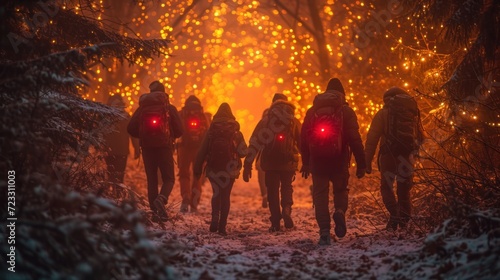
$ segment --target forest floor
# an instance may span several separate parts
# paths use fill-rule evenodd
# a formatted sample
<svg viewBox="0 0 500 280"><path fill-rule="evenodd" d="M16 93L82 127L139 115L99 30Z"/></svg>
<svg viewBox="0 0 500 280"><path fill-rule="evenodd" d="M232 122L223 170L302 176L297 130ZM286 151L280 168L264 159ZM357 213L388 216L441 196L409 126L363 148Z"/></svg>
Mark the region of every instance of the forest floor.
<svg viewBox="0 0 500 280"><path fill-rule="evenodd" d="M263 207L255 171L253 178L246 184L241 178L235 181L231 196L231 206L227 226L228 236L223 236L209 232L211 187L208 181L204 184L198 213L179 213L181 199L178 177L169 201L168 210L173 219L163 224L150 224L149 229L159 235L155 242L179 241L179 252L172 260L172 276L177 279L405 279L454 278L461 275L476 278L477 274L470 275L470 268L465 274L457 271L449 272L454 268L467 267L468 262L465 258L471 250L455 256L450 268L448 258L428 257L422 253L428 233L414 222L410 223L408 229L389 232L385 230L387 214L383 208L378 190L377 175L369 175L362 179L350 178L349 208L346 215L347 235L338 239L333 233L334 224L332 220L332 244L328 246L317 245L319 230L315 219L310 190L311 181L299 178L294 182L294 202L292 215L296 228L275 233L269 233L269 209ZM126 182L145 196L146 180L142 168L134 161L127 174ZM469 245L476 253L482 250L477 244L483 244L486 240L473 240L474 246ZM480 268L472 266L472 270Z"/></svg>

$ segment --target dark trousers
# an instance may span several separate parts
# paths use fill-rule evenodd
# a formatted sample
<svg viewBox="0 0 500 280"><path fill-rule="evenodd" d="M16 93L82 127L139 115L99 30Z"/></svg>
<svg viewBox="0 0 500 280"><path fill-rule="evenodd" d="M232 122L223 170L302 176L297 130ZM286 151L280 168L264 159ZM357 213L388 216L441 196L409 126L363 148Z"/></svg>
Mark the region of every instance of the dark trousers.
<svg viewBox="0 0 500 280"><path fill-rule="evenodd" d="M211 203L212 209L212 222L218 221L218 225L219 229L225 229L230 208L230 196L235 179L223 180L209 177L213 192ZM219 184L224 181L224 184Z"/></svg>
<svg viewBox="0 0 500 280"><path fill-rule="evenodd" d="M174 182L175 182L173 154L172 148L166 147L159 148L142 148L143 159L147 178L148 192L148 199L151 210L155 211L153 204L159 193L158 191L158 170L160 170L162 181L162 185L160 193L167 198L168 198L173 188Z"/></svg>
<svg viewBox="0 0 500 280"><path fill-rule="evenodd" d="M194 208L198 206L201 196L202 192L201 183L204 179L197 180L193 177L191 172L197 153L198 149L195 147L187 147L181 146L178 150L178 156L179 178L180 188L182 199L182 203L189 205Z"/></svg>
<svg viewBox="0 0 500 280"><path fill-rule="evenodd" d="M413 163L413 159L408 156L394 156L390 153L379 156L379 164L381 175L381 193L384 205L390 214L392 219L400 220L401 222L405 223L409 221L411 214L411 208L410 191L413 185L413 176L414 170ZM395 180L397 184L397 200L393 189Z"/></svg>
<svg viewBox="0 0 500 280"><path fill-rule="evenodd" d="M281 208L290 207L293 205L293 192L292 183L295 171L277 171L269 170L265 172L265 184L267 188L267 192L269 205L270 214L271 214L270 220L273 226L279 227L282 217L282 212L280 208L280 190L281 192Z"/></svg>
<svg viewBox="0 0 500 280"><path fill-rule="evenodd" d="M257 173L258 177L259 186L261 194L262 197L265 198L267 197L267 188L265 182L265 171L261 170L262 169L257 169Z"/></svg>
<svg viewBox="0 0 500 280"><path fill-rule="evenodd" d="M127 159L127 155L109 155L105 157L105 161L107 166L107 170L109 175L109 181L116 183L123 183L124 179L124 175L126 167Z"/></svg>
<svg viewBox="0 0 500 280"><path fill-rule="evenodd" d="M346 213L348 206L348 194L349 190L348 187L349 171L345 169L344 171L335 173L325 174L312 173L313 189L313 201L315 209L315 216L320 230L329 231L331 227L330 224L331 221L329 207L329 182L331 181L333 184L334 208L342 210Z"/></svg>

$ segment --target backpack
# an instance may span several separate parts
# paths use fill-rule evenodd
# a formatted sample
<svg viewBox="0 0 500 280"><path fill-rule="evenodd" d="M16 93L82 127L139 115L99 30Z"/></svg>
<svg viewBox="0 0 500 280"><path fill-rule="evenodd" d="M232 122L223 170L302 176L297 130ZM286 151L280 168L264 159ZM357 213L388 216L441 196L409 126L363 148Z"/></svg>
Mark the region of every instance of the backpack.
<svg viewBox="0 0 500 280"><path fill-rule="evenodd" d="M199 110L186 110L183 117L184 125L185 130L182 136L182 143L191 146L199 146L204 136L207 129L207 125L206 118L203 112Z"/></svg>
<svg viewBox="0 0 500 280"><path fill-rule="evenodd" d="M293 112L288 112L285 108L275 107L268 110L267 117L267 127L271 132L271 137L269 142L265 144L262 150L262 160L266 162L273 163L273 165L282 165L299 160L294 155L298 154L298 149L295 143L294 135L295 125Z"/></svg>
<svg viewBox="0 0 500 280"><path fill-rule="evenodd" d="M385 105L388 110L386 138L386 142L391 152L397 155L408 155L419 148L418 141L419 136L418 135L419 131L418 129L420 116L418 106L416 100L408 94L398 94L389 98L385 101Z"/></svg>
<svg viewBox="0 0 500 280"><path fill-rule="evenodd" d="M314 109L311 124L312 124L308 136L310 153L313 158L338 158L342 153L344 144L343 141L343 114L344 98L342 93L337 91L328 91L317 97L313 105Z"/></svg>
<svg viewBox="0 0 500 280"><path fill-rule="evenodd" d="M233 170L227 170L229 167L229 163L238 158L236 150L235 136L237 132L235 124L231 122L213 122L209 131L209 149L207 161L207 165L213 172L225 171L229 172Z"/></svg>
<svg viewBox="0 0 500 280"><path fill-rule="evenodd" d="M142 147L162 147L167 146L170 142L170 126L169 115L167 110L168 100L164 97L165 93L157 92L148 94L144 99L143 107L139 116L139 137Z"/></svg>

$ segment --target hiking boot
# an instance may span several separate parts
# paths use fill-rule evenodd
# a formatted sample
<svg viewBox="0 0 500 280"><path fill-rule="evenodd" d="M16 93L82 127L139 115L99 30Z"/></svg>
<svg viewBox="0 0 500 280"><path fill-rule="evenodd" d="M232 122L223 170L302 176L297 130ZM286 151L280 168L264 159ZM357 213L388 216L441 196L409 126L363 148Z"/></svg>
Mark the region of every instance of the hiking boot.
<svg viewBox="0 0 500 280"><path fill-rule="evenodd" d="M386 226L386 230L392 232L396 231L398 226L398 219L394 217L390 217L390 218Z"/></svg>
<svg viewBox="0 0 500 280"><path fill-rule="evenodd" d="M189 209L188 210L189 206L187 203L181 203L180 212L183 213L187 213Z"/></svg>
<svg viewBox="0 0 500 280"><path fill-rule="evenodd" d="M400 221L398 224L399 228L402 229L406 229L408 224L406 221Z"/></svg>
<svg viewBox="0 0 500 280"><path fill-rule="evenodd" d="M331 239L330 232L325 230L321 230L323 231L320 231L320 239L319 237L318 245L330 245L331 243Z"/></svg>
<svg viewBox="0 0 500 280"><path fill-rule="evenodd" d="M271 233L278 232L280 231L280 227L279 225L277 226L272 226L269 228L269 232Z"/></svg>
<svg viewBox="0 0 500 280"><path fill-rule="evenodd" d="M219 222L218 229L218 233L223 236L226 236L227 234L226 230L227 220L224 216L225 215L220 215L222 216Z"/></svg>
<svg viewBox="0 0 500 280"><path fill-rule="evenodd" d="M217 232L219 225L219 214L212 214L209 230L211 232Z"/></svg>
<svg viewBox="0 0 500 280"><path fill-rule="evenodd" d="M285 228L290 229L294 227L294 223L291 217L291 207L284 207L282 213L282 217L284 221Z"/></svg>
<svg viewBox="0 0 500 280"><path fill-rule="evenodd" d="M191 213L198 213L197 207L195 206L191 206Z"/></svg>
<svg viewBox="0 0 500 280"><path fill-rule="evenodd" d="M262 208L267 208L268 206L267 196L263 196L265 197L262 197Z"/></svg>
<svg viewBox="0 0 500 280"><path fill-rule="evenodd" d="M158 196L153 203L157 213L156 213L162 221L167 221L168 219L168 214L166 210L165 205L167 201L167 198L164 196L160 194Z"/></svg>
<svg viewBox="0 0 500 280"><path fill-rule="evenodd" d="M227 236L227 232L225 227L223 228L219 228L218 231L219 235L226 236Z"/></svg>
<svg viewBox="0 0 500 280"><path fill-rule="evenodd" d="M343 210L337 209L333 215L333 219L335 223L335 228L334 230L337 237L341 238L345 236L346 234L346 224L344 212Z"/></svg>

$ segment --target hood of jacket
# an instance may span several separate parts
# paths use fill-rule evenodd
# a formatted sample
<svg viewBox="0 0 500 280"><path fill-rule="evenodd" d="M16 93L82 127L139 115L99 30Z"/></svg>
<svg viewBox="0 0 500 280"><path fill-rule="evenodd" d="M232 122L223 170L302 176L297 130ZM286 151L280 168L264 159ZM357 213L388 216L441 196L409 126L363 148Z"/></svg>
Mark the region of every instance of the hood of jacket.
<svg viewBox="0 0 500 280"><path fill-rule="evenodd" d="M200 99L193 95L190 95L185 101L184 109L185 108L190 110L194 110L198 109L202 110L202 105Z"/></svg>
<svg viewBox="0 0 500 280"><path fill-rule="evenodd" d="M296 106L291 102L286 100L282 100L281 99L274 101L270 107L269 110L271 110L275 108L283 109L287 112L293 114L295 113Z"/></svg>
<svg viewBox="0 0 500 280"><path fill-rule="evenodd" d="M213 121L221 121L236 120L228 103L222 103L213 117Z"/></svg>
<svg viewBox="0 0 500 280"><path fill-rule="evenodd" d="M341 92L345 97L345 92L344 88L342 84L338 78L331 78L328 83L327 87L325 91L326 92L330 90L335 90Z"/></svg>

